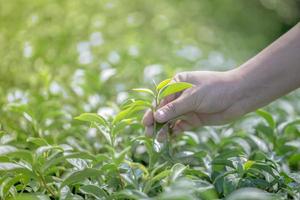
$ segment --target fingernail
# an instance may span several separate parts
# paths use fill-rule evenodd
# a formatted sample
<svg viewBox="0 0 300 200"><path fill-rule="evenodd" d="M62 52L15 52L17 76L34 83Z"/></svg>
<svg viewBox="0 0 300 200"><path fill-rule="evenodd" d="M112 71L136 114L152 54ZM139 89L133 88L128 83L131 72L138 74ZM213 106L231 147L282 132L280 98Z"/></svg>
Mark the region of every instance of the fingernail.
<svg viewBox="0 0 300 200"><path fill-rule="evenodd" d="M162 110L158 110L156 113L157 118L162 119L164 118L165 114L166 113Z"/></svg>

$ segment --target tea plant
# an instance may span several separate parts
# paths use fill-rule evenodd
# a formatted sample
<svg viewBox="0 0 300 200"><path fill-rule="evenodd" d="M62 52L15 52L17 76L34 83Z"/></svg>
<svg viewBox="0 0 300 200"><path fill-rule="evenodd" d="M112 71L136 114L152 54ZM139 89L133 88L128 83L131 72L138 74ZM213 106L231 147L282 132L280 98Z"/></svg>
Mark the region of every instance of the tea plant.
<svg viewBox="0 0 300 200"><path fill-rule="evenodd" d="M54 135L48 136L42 129L46 129L35 116L45 117L37 111L18 104L9 104L6 108L8 113L13 113L20 118L20 123L24 125L18 129L18 135L11 134L5 128L1 130L0 147L0 199L7 199L150 199L258 199L299 199L300 195L299 156L300 154L298 140L300 133L298 127L300 121L296 119L289 121L278 122L271 114L263 110L259 110L239 122L223 127L202 128L197 132L186 132L177 138L171 137L171 132L163 143L157 141L160 128L170 126L172 122L161 124L156 123L152 138L144 137L144 128L140 123L141 116L145 109L151 109L154 113L160 105L162 99L168 96L193 87L190 83L174 82L168 79L155 86L154 90L142 88L133 89L132 95L137 97L126 100L119 108L119 112L110 117L104 117L94 113L83 113L75 118L69 135ZM257 124L253 126L252 131L242 128L241 123L253 120L252 116L261 118ZM83 133L88 129L95 133L92 140L84 137ZM47 104L40 107L40 111L49 108ZM90 124L89 129L86 122Z"/></svg>

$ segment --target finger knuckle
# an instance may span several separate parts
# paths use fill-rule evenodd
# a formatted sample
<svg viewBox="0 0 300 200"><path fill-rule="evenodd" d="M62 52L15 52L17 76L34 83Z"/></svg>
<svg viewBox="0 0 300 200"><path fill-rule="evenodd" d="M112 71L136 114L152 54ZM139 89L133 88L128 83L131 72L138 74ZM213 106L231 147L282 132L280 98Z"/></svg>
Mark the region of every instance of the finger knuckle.
<svg viewBox="0 0 300 200"><path fill-rule="evenodd" d="M176 106L172 103L166 105L166 109L174 114L176 114Z"/></svg>
<svg viewBox="0 0 300 200"><path fill-rule="evenodd" d="M187 79L187 74L189 73L185 72L182 72L178 73L174 76L174 80L177 82L184 81Z"/></svg>

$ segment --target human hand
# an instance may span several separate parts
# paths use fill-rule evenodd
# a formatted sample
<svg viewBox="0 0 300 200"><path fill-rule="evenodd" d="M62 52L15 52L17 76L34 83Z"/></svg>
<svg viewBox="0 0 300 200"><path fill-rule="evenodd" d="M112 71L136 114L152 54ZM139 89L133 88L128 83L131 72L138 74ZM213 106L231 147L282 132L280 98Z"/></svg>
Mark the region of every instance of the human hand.
<svg viewBox="0 0 300 200"><path fill-rule="evenodd" d="M161 103L158 110L153 114L150 110L146 112L143 119L143 123L146 127L146 135L151 136L153 132L153 126L154 120L160 123L163 123L171 121L172 127L172 133L177 134L183 131L189 130L193 128L208 125L216 125L223 124L242 116L245 112L242 105L239 103L242 96L238 86L240 79L233 71L223 72L196 71L192 72L183 72L176 75L172 80L176 82L188 82L194 85L194 87L188 89L178 94L171 95L165 98ZM165 138L167 130L163 128L159 133L158 139L162 140Z"/></svg>

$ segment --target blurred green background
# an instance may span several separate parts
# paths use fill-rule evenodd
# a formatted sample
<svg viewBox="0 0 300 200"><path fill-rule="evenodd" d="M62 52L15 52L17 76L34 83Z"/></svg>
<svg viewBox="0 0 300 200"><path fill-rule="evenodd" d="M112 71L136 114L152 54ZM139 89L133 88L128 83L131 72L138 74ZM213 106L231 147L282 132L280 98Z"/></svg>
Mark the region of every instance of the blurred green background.
<svg viewBox="0 0 300 200"><path fill-rule="evenodd" d="M173 75L176 71L189 70L224 70L236 67L261 50L297 23L300 17L299 0L239 0L191 0L187 1L177 0L155 0L151 1L127 0L0 0L0 118L4 127L14 129L21 123L16 120L16 115L7 112L8 108L4 105L16 103L26 107L28 113L46 130L55 121L55 125L59 130L64 125L66 130L73 115L83 112L95 112L107 114L112 114L114 105L120 103L128 97L128 90L133 87L152 85L152 80L160 80ZM54 111L49 115L49 109ZM62 110L64 114L56 113Z"/></svg>

